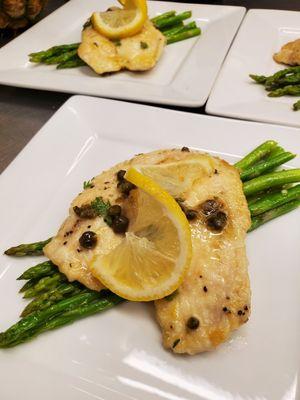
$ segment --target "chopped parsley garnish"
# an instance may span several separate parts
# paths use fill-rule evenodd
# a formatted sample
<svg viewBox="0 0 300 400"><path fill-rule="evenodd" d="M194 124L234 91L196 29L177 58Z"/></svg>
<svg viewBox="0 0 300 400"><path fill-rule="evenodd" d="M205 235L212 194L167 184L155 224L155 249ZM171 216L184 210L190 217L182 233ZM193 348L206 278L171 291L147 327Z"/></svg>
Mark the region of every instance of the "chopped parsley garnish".
<svg viewBox="0 0 300 400"><path fill-rule="evenodd" d="M95 186L92 184L92 180L87 180L89 181L84 181L83 185L83 189L92 188Z"/></svg>
<svg viewBox="0 0 300 400"><path fill-rule="evenodd" d="M107 225L111 226L112 222L112 218L108 215L108 211L111 206L110 202L109 201L105 202L102 197L97 197L91 202L91 206L98 216L102 216L107 224Z"/></svg>

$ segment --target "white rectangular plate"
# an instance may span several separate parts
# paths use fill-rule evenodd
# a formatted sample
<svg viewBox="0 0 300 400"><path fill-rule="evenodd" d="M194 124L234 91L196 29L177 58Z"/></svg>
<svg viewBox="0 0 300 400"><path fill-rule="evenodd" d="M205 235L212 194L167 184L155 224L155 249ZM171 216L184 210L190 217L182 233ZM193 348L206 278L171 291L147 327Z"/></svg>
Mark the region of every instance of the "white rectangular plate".
<svg viewBox="0 0 300 400"><path fill-rule="evenodd" d="M44 66L32 64L28 60L28 54L59 44L76 42L80 41L82 26L94 11L105 10L112 5L112 0L72 0L0 50L0 83L7 85L74 93L87 94L105 97L127 99L148 102L195 107L204 105L229 47L244 15L246 8L207 5L187 4L168 2L148 1L149 15L153 17L169 10L175 10L179 13L185 10L192 10L192 18L202 30L201 36L167 46L158 64L150 71L143 73L137 73L126 71L103 77L96 75L89 67L61 70L56 70L54 66Z"/></svg>
<svg viewBox="0 0 300 400"><path fill-rule="evenodd" d="M247 14L233 44L216 81L206 106L206 111L210 114L293 126L300 127L300 112L292 111L292 104L299 98L287 96L276 98L269 98L262 85L257 84L249 78L249 74L271 75L277 71L286 67L277 63L273 59L273 54L280 50L281 46L300 37L300 16L299 12L272 10L250 10Z"/></svg>
<svg viewBox="0 0 300 400"><path fill-rule="evenodd" d="M253 298L253 312L249 322L235 333L232 339L213 352L192 356L175 356L162 348L161 339L152 304L123 304L107 312L79 321L72 325L44 334L30 342L8 350L0 350L1 399L10 400L86 400L90 399L113 400L195 400L256 399L273 400L297 398L297 376L300 360L299 338L300 334L299 253L300 234L298 210L267 224L249 235L247 246ZM82 188L82 182L115 164L136 154L156 149L188 146L210 152L233 162L270 137L279 141L281 145L296 153L300 147L300 133L297 129L209 117L108 100L77 96L70 99L40 131L0 177L0 219L1 255L5 248L18 243L47 238L55 233L68 212L70 202ZM18 259L0 255L0 330L4 330L15 321L26 303L17 292L23 283L15 280L25 269L43 259L39 257Z"/></svg>

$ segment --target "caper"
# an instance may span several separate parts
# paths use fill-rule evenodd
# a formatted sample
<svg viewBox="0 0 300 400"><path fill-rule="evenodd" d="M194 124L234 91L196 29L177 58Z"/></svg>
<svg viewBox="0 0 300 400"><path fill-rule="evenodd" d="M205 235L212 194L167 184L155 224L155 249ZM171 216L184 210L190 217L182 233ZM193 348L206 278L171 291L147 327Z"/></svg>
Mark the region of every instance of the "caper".
<svg viewBox="0 0 300 400"><path fill-rule="evenodd" d="M181 151L184 152L190 152L190 149L188 147L184 146L185 147L182 147Z"/></svg>
<svg viewBox="0 0 300 400"><path fill-rule="evenodd" d="M220 211L217 212L209 217L208 216L207 223L208 227L218 232L220 232L223 230L227 223L227 216L224 212Z"/></svg>
<svg viewBox="0 0 300 400"><path fill-rule="evenodd" d="M112 217L115 217L121 215L122 209L119 205L114 205L112 206L108 209L108 210L107 214Z"/></svg>
<svg viewBox="0 0 300 400"><path fill-rule="evenodd" d="M185 212L185 214L188 220L193 220L197 218L197 211L191 209L187 209Z"/></svg>
<svg viewBox="0 0 300 400"><path fill-rule="evenodd" d="M125 195L129 195L130 191L136 187L135 185L128 181L124 179L124 180L119 182L117 186L118 186L119 190Z"/></svg>
<svg viewBox="0 0 300 400"><path fill-rule="evenodd" d="M118 181L122 181L123 180L126 173L126 171L124 170L119 170L117 173L117 177Z"/></svg>
<svg viewBox="0 0 300 400"><path fill-rule="evenodd" d="M129 223L129 219L126 217L121 215L115 217L112 223L112 228L115 233L125 233L127 230Z"/></svg>
<svg viewBox="0 0 300 400"><path fill-rule="evenodd" d="M87 219L91 218L95 218L97 215L97 213L95 209L89 204L88 204L80 207L76 206L73 207L74 212L81 218Z"/></svg>
<svg viewBox="0 0 300 400"><path fill-rule="evenodd" d="M220 203L217 201L213 199L209 199L202 203L200 207L204 215L208 216L216 212L220 209Z"/></svg>
<svg viewBox="0 0 300 400"><path fill-rule="evenodd" d="M187 328L192 329L190 330L194 330L198 328L200 324L199 319L195 317L194 318L193 316L188 319L186 324Z"/></svg>
<svg viewBox="0 0 300 400"><path fill-rule="evenodd" d="M82 247L87 249L91 249L95 247L97 242L97 237L95 232L91 231L87 231L83 233L79 239L79 242Z"/></svg>

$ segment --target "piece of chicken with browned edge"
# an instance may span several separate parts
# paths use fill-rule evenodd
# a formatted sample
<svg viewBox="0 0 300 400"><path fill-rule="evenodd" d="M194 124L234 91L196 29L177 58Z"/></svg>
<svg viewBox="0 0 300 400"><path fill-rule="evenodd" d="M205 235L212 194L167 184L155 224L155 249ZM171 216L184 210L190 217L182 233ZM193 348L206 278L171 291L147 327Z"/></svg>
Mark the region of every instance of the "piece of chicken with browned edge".
<svg viewBox="0 0 300 400"><path fill-rule="evenodd" d="M130 37L114 41L110 40L99 33L91 26L86 27L82 33L82 41L78 49L78 55L84 61L98 74L102 74L119 71L125 69L133 71L145 71L153 68L161 57L166 41L164 35L157 29L153 25L148 19L144 25L140 33Z"/></svg>
<svg viewBox="0 0 300 400"><path fill-rule="evenodd" d="M94 256L107 253L120 243L122 236L115 233L100 216L78 215L76 207L85 210L98 195L110 203L120 205L126 214L126 209L134 199L134 195L126 197L122 196L118 187L117 173L121 170L125 171L132 167L140 168L178 199L182 207L195 213L190 221L193 252L191 264L183 283L173 295L155 302L157 318L162 330L164 346L177 353L193 354L213 349L230 337L233 331L249 319L251 296L247 266L245 243L246 232L250 226L250 216L238 171L226 162L216 157L194 151L182 151L174 149L156 151L136 156L130 160L120 163L92 179L92 184L74 199L70 208L69 216L63 224L58 233L44 249L45 253L70 280L78 280L91 289L100 290L104 287L92 274L89 266ZM97 236L97 244L91 249L82 248L79 239L85 231L95 232ZM177 178L178 163L182 165L179 169L182 175ZM126 215L130 218L130 211Z"/></svg>
<svg viewBox="0 0 300 400"><path fill-rule="evenodd" d="M292 66L300 65L300 39L295 40L284 45L278 53L275 53L273 57L276 62L286 64Z"/></svg>

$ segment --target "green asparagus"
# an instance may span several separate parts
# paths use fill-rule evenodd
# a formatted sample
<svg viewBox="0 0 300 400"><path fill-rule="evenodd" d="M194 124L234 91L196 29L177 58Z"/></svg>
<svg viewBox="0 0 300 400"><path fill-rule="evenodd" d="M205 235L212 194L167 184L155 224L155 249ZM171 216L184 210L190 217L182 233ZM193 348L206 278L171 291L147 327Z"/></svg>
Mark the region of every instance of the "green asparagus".
<svg viewBox="0 0 300 400"><path fill-rule="evenodd" d="M281 97L286 95L293 96L300 96L300 85L290 85L280 88L276 89L268 93L268 96L271 97Z"/></svg>
<svg viewBox="0 0 300 400"><path fill-rule="evenodd" d="M300 184L299 184L289 189L284 189L277 193L267 194L260 199L253 203L248 205L251 215L254 216L261 214L274 208L276 208L288 202L296 200L300 200Z"/></svg>
<svg viewBox="0 0 300 400"><path fill-rule="evenodd" d="M58 69L62 69L75 68L82 66L86 66L87 65L83 60L78 57L80 56L76 56L64 62L59 63L56 68Z"/></svg>
<svg viewBox="0 0 300 400"><path fill-rule="evenodd" d="M151 19L152 23L154 23L154 24L158 21L159 21L170 18L171 17L175 15L176 13L176 11L172 10L167 12L166 12L155 17Z"/></svg>
<svg viewBox="0 0 300 400"><path fill-rule="evenodd" d="M12 247L8 249L4 252L4 254L18 257L29 256L43 255L43 250L44 246L50 242L52 238L46 239L48 240L27 244L22 244L15 247Z"/></svg>
<svg viewBox="0 0 300 400"><path fill-rule="evenodd" d="M292 170L287 170L272 172L258 177L248 181L243 184L243 187L245 195L248 196L255 194L272 187L278 187L285 184L299 182L300 180L300 169L290 169Z"/></svg>
<svg viewBox="0 0 300 400"><path fill-rule="evenodd" d="M26 291L25 292L23 297L26 298L32 298L36 296L41 293L45 292L52 289L57 286L62 282L66 281L66 279L65 275L57 272L58 273L55 273L51 276L47 276L39 280L38 283L31 288Z"/></svg>
<svg viewBox="0 0 300 400"><path fill-rule="evenodd" d="M99 298L99 293L95 292L90 292L88 293L81 293L73 296L69 298L63 300L42 311L37 311L22 319L11 327L6 331L0 334L0 347L7 347L12 344L16 345L16 341L22 340L22 339L30 329L31 333L33 329L38 329L51 318L60 314L71 310L89 303Z"/></svg>
<svg viewBox="0 0 300 400"><path fill-rule="evenodd" d="M177 24L178 22L182 21L191 17L192 15L191 11L186 11L182 13L177 15L172 16L168 18L164 18L160 20L152 21L157 29L161 29L173 26Z"/></svg>
<svg viewBox="0 0 300 400"><path fill-rule="evenodd" d="M79 284L75 282L76 283L63 283L49 291L41 294L29 303L25 308L21 314L21 317L25 317L33 312L40 311L47 308L52 305L65 298L72 295L82 292L87 290Z"/></svg>
<svg viewBox="0 0 300 400"><path fill-rule="evenodd" d="M261 84L265 84L265 83L267 80L269 78L263 75L259 75L251 74L248 76L256 82L256 83Z"/></svg>
<svg viewBox="0 0 300 400"><path fill-rule="evenodd" d="M70 44L65 44L51 47L51 48L34 53L29 54L30 60L32 62L38 63L43 62L48 58L49 58L56 55L76 49L79 47L80 43L74 43Z"/></svg>
<svg viewBox="0 0 300 400"><path fill-rule="evenodd" d="M39 279L43 277L52 275L53 273L57 272L57 268L50 260L43 262L36 265L28 269L21 275L16 279L19 280L26 280L38 278Z"/></svg>
<svg viewBox="0 0 300 400"><path fill-rule="evenodd" d="M251 221L251 226L248 232L250 232L256 229L267 222L280 216L290 212L294 210L300 206L300 201L299 199L284 204L276 208L274 208L262 214L253 217Z"/></svg>
<svg viewBox="0 0 300 400"><path fill-rule="evenodd" d="M235 167L241 172L247 169L255 164L261 160L277 147L277 142L276 142L272 140L269 140L260 145L235 164Z"/></svg>
<svg viewBox="0 0 300 400"><path fill-rule="evenodd" d="M247 169L242 171L240 175L242 180L243 181L247 181L257 177L263 174L263 173L270 172L279 166L291 160L296 157L296 154L293 154L289 152L285 152L283 153L279 153L279 154L261 161L257 164L253 165Z"/></svg>
<svg viewBox="0 0 300 400"><path fill-rule="evenodd" d="M61 54L50 57L44 60L43 63L50 65L64 63L68 61L77 55L77 49L73 50L71 50L67 52L65 52Z"/></svg>
<svg viewBox="0 0 300 400"><path fill-rule="evenodd" d="M20 288L19 293L21 293L25 292L34 286L38 283L39 279L33 278L29 280Z"/></svg>
<svg viewBox="0 0 300 400"><path fill-rule="evenodd" d="M190 24L183 25L183 23L180 25L172 28L162 32L166 36L172 36L172 35L180 33L187 30L197 28L196 22L192 21L194 22L188 23Z"/></svg>
<svg viewBox="0 0 300 400"><path fill-rule="evenodd" d="M167 43L168 45L173 43L188 39L189 38L195 37L200 35L201 33L201 32L200 28L193 28L195 29L190 29L186 31L183 31L181 32L167 37Z"/></svg>

